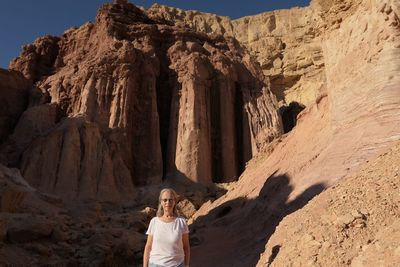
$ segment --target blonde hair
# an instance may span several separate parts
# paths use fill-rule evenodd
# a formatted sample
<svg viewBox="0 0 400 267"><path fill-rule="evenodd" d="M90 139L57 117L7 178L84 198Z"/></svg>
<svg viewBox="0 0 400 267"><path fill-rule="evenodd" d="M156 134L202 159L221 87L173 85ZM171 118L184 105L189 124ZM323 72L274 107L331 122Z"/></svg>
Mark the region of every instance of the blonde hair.
<svg viewBox="0 0 400 267"><path fill-rule="evenodd" d="M177 204L178 196L176 192L173 189L169 188L165 188L161 190L159 196L159 200L157 213L157 217L160 217L164 215L164 210L161 203L162 200L161 199L163 193L166 192L170 192L172 195L175 201L174 204L173 213L175 217L179 216L178 210L177 208Z"/></svg>

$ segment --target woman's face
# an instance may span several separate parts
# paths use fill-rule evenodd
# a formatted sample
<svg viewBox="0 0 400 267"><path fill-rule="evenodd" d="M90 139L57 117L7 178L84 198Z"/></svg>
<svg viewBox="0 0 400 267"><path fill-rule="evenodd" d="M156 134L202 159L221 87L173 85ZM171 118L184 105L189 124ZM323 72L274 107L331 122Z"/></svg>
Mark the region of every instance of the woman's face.
<svg viewBox="0 0 400 267"><path fill-rule="evenodd" d="M161 204L164 209L165 210L170 211L168 210L173 210L175 204L175 200L173 194L171 192L167 191L165 192L163 192L161 196Z"/></svg>

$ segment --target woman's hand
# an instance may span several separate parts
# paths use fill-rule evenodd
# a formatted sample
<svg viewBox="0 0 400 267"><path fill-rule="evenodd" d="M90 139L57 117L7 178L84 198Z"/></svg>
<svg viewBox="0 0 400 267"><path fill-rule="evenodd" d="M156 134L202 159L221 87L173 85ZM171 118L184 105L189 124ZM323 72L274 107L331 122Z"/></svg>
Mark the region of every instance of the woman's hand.
<svg viewBox="0 0 400 267"><path fill-rule="evenodd" d="M152 248L153 237L152 235L148 235L147 237L147 241L145 246L143 258L143 267L148 267L149 262L149 258L150 252Z"/></svg>
<svg viewBox="0 0 400 267"><path fill-rule="evenodd" d="M184 259L185 267L189 267L190 257L190 250L189 235L187 232L186 234L182 234L183 249L184 251L185 257Z"/></svg>

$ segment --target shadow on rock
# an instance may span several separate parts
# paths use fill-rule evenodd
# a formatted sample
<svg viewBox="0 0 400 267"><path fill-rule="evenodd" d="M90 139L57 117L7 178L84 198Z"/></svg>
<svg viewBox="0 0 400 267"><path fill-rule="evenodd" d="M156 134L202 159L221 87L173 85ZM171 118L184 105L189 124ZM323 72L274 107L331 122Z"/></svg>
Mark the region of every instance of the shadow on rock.
<svg viewBox="0 0 400 267"><path fill-rule="evenodd" d="M285 174L279 175L276 172L267 179L257 198L253 199L248 199L243 197L228 201L209 211L209 214L199 217L191 226L192 266L255 266L259 260L259 256L264 250L266 244L278 225L285 216L303 207L310 200L315 196L322 192L325 188L323 184L316 184L308 188L293 200L289 201L289 197L294 188L290 185L290 177ZM269 260L270 264L278 254L280 248L275 248L274 253Z"/></svg>

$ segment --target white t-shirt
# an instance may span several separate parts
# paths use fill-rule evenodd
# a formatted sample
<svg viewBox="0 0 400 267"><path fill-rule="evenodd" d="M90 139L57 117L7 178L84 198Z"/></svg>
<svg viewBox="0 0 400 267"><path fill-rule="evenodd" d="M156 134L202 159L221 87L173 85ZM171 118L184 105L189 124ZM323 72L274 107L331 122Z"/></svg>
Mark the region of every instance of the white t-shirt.
<svg viewBox="0 0 400 267"><path fill-rule="evenodd" d="M154 217L150 222L149 227L146 233L148 235L152 235L153 237L152 250L151 248L149 262L155 264L167 267L175 267L184 262L184 254L182 238L182 234L190 233L185 219L181 217L177 217L174 221L170 222L163 222L159 217Z"/></svg>

